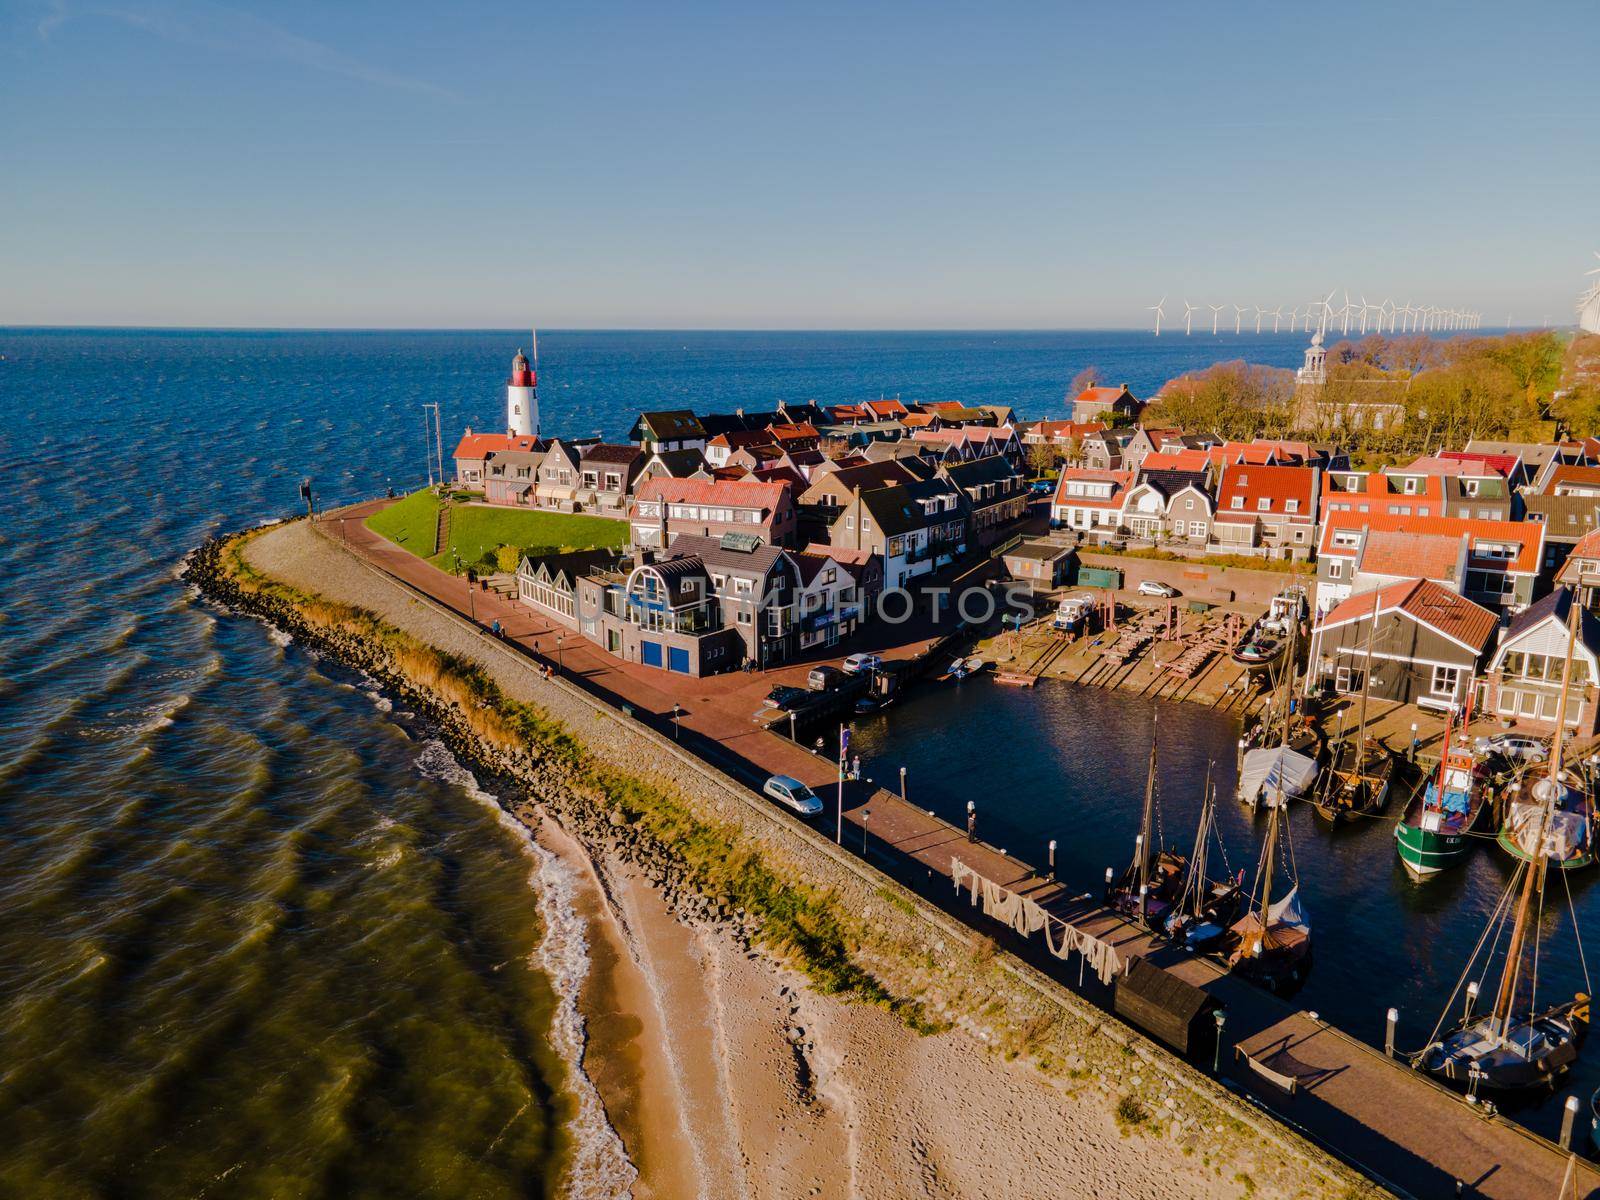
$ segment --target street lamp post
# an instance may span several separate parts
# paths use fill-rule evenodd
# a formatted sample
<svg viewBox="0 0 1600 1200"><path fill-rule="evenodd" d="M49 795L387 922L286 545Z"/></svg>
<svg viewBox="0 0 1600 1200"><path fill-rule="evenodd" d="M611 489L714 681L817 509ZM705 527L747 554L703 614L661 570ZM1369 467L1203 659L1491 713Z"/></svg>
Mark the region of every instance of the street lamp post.
<svg viewBox="0 0 1600 1200"><path fill-rule="evenodd" d="M556 641L558 656L558 673L563 672L563 659L562 650L564 639L564 634L557 633Z"/></svg>
<svg viewBox="0 0 1600 1200"><path fill-rule="evenodd" d="M870 810L864 810L862 816L862 855L864 859L867 853L868 835L868 824L870 817Z"/></svg>
<svg viewBox="0 0 1600 1200"><path fill-rule="evenodd" d="M674 702L672 716L675 741L679 740L679 720L680 706L678 702Z"/></svg>
<svg viewBox="0 0 1600 1200"><path fill-rule="evenodd" d="M1051 881L1054 882L1056 877L1056 872L1055 859L1057 847L1057 840L1051 839L1048 844L1048 854L1049 876Z"/></svg>
<svg viewBox="0 0 1600 1200"><path fill-rule="evenodd" d="M907 768L903 766L899 768L900 793L902 801L905 804L907 796L907 785L906 787Z"/></svg>
<svg viewBox="0 0 1600 1200"><path fill-rule="evenodd" d="M1220 1054L1223 1037L1223 1032L1226 1016L1224 1009L1219 1008L1214 1011L1214 1018L1216 1026L1216 1040L1214 1052L1213 1075L1220 1074Z"/></svg>

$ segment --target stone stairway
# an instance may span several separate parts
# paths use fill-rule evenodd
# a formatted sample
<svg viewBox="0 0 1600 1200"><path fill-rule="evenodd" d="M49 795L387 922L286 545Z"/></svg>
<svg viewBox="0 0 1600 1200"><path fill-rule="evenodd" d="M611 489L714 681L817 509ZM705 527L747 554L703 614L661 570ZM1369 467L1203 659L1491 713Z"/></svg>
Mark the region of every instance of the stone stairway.
<svg viewBox="0 0 1600 1200"><path fill-rule="evenodd" d="M447 501L440 506L436 530L435 544L432 554L442 553L449 545L449 537L450 517L452 505Z"/></svg>

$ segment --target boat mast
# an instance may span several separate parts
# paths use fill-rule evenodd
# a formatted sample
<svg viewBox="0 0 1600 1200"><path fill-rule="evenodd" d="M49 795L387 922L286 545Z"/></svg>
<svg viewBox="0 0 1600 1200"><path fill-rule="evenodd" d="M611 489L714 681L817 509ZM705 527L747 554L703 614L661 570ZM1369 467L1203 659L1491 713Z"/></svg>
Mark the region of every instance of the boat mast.
<svg viewBox="0 0 1600 1200"><path fill-rule="evenodd" d="M1360 711L1360 733L1355 768L1358 772L1364 768L1367 738L1368 705L1370 690L1370 679L1372 671L1372 653L1376 627L1381 609L1381 589L1374 591L1373 611L1369 627L1364 655L1363 684Z"/></svg>
<svg viewBox="0 0 1600 1200"><path fill-rule="evenodd" d="M1570 600L1568 623L1569 639L1564 662L1561 691L1558 702L1545 800L1541 806L1533 847L1526 865L1523 890L1492 1017L1492 1024L1503 1038L1509 1027L1511 1012L1519 983L1533 897L1543 892L1550 857L1544 851L1545 834L1562 786L1560 779L1566 709L1579 609L1575 591Z"/></svg>
<svg viewBox="0 0 1600 1200"><path fill-rule="evenodd" d="M1152 852L1150 842L1152 832L1157 756L1156 737L1153 729L1142 819L1140 843L1137 851L1138 881L1141 892L1148 888Z"/></svg>
<svg viewBox="0 0 1600 1200"><path fill-rule="evenodd" d="M1186 897L1192 895L1189 907L1192 915L1198 918L1204 907L1207 886L1206 873L1206 864L1209 833L1214 810L1214 786L1212 778L1212 764L1208 761L1202 804L1194 850L1190 860L1185 886Z"/></svg>

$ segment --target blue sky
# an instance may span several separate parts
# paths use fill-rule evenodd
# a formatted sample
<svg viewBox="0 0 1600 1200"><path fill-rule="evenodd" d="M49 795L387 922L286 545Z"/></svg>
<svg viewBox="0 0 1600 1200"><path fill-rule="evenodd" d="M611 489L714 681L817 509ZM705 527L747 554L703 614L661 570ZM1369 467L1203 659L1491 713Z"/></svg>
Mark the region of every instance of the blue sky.
<svg viewBox="0 0 1600 1200"><path fill-rule="evenodd" d="M1600 23L1591 4L1088 4L240 4L0 0L0 323L476 327L1040 328L1137 326L1164 293L1169 303L1299 304L1328 289L1484 309L1487 323L1567 322L1600 233L1600 126L1594 119Z"/></svg>

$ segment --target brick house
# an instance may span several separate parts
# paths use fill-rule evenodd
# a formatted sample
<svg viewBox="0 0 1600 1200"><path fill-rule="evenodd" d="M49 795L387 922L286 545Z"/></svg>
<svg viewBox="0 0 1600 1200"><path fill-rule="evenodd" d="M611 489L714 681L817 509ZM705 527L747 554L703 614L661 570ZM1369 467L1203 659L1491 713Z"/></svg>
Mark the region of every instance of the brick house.
<svg viewBox="0 0 1600 1200"><path fill-rule="evenodd" d="M1218 552L1257 554L1275 558L1308 559L1315 546L1316 517L1321 473L1315 467L1263 465L1237 463L1224 466L1218 485L1218 497L1211 542Z"/></svg>
<svg viewBox="0 0 1600 1200"><path fill-rule="evenodd" d="M528 453L542 453L548 443L537 438L496 433L476 433L468 426L453 453L456 482L459 486L472 491L482 490L485 482L485 462L490 454L511 452Z"/></svg>
<svg viewBox="0 0 1600 1200"><path fill-rule="evenodd" d="M1124 384L1116 387L1092 386L1079 393L1072 401L1072 420L1079 422L1103 421L1109 424L1132 422L1138 417L1144 406Z"/></svg>
<svg viewBox="0 0 1600 1200"><path fill-rule="evenodd" d="M579 483L575 501L576 508L603 515L625 517L634 482L646 456L635 445L596 443L583 447L579 452Z"/></svg>
<svg viewBox="0 0 1600 1200"><path fill-rule="evenodd" d="M1052 526L1070 528L1083 533L1098 531L1106 535L1114 534L1121 528L1123 505L1127 491L1135 482L1134 472L1105 470L1085 467L1063 469L1052 500L1050 522Z"/></svg>
<svg viewBox="0 0 1600 1200"><path fill-rule="evenodd" d="M786 546L795 543L798 522L791 483L749 480L704 480L657 477L640 485L630 514L632 546L657 549L669 547L679 536L720 537L725 534L750 534L763 544Z"/></svg>
<svg viewBox="0 0 1600 1200"><path fill-rule="evenodd" d="M969 511L969 537L978 546L991 546L1002 538L1004 528L1026 515L1030 497L1024 475L1004 456L992 455L964 463L944 464L939 473L966 494Z"/></svg>
<svg viewBox="0 0 1600 1200"><path fill-rule="evenodd" d="M877 488L864 488L841 511L829 531L828 544L850 551L869 551L878 555L883 563L883 588L901 588L909 581L949 565L967 551L969 510L964 493L947 479L938 477Z"/></svg>

